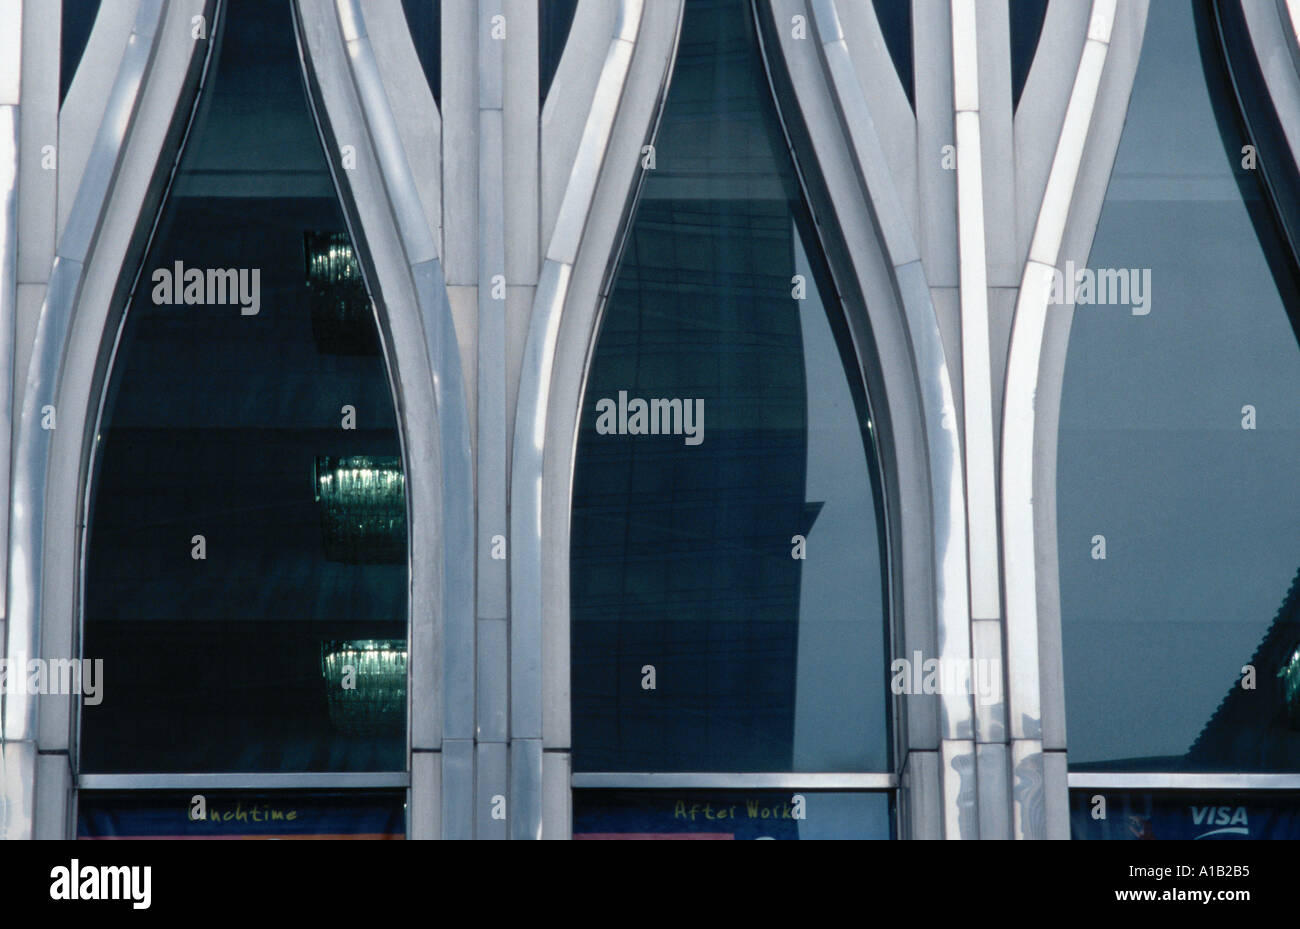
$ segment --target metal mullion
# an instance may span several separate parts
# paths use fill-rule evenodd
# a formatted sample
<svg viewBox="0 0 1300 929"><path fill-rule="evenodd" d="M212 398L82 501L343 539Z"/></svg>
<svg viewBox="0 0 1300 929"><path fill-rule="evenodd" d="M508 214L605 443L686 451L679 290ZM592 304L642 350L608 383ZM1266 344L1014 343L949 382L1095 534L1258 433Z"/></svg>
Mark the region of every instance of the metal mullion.
<svg viewBox="0 0 1300 929"><path fill-rule="evenodd" d="M899 777L892 773L837 773L831 772L797 773L599 772L574 772L570 778L573 789L733 789L742 790L765 789L839 790L881 791L898 789Z"/></svg>
<svg viewBox="0 0 1300 929"><path fill-rule="evenodd" d="M80 774L75 777L75 790L232 790L391 789L410 787L410 772L311 772L307 773L222 773L170 774Z"/></svg>
<svg viewBox="0 0 1300 929"><path fill-rule="evenodd" d="M1123 773L1093 772L1073 772L1068 775L1068 784L1071 789L1122 790L1241 790L1254 791L1277 790L1300 790L1300 774L1197 773L1175 772L1145 772Z"/></svg>

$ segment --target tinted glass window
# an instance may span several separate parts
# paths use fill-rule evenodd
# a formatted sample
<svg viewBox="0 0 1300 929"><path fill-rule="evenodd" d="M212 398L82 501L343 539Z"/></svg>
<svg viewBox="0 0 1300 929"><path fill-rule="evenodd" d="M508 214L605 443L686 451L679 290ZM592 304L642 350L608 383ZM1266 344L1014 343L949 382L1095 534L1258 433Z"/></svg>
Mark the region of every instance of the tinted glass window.
<svg viewBox="0 0 1300 929"><path fill-rule="evenodd" d="M572 517L573 762L579 770L879 770L888 768L882 561L868 414L837 304L770 97L747 4L741 0L689 0L674 74L658 139L656 168L649 173L599 334L581 414Z"/></svg>
<svg viewBox="0 0 1300 929"><path fill-rule="evenodd" d="M912 47L912 5L910 0L872 0L876 15L892 60L909 102L915 107Z"/></svg>
<svg viewBox="0 0 1300 929"><path fill-rule="evenodd" d="M86 47L100 6L100 0L62 0L61 9L60 90L60 104L64 100Z"/></svg>
<svg viewBox="0 0 1300 929"><path fill-rule="evenodd" d="M1060 569L1070 760L1075 768L1300 770L1300 730L1283 671L1300 641L1295 593L1288 594L1300 563L1300 495L1295 491L1300 449L1300 348L1287 312L1297 306L1293 256L1277 232L1263 186L1241 148L1246 144L1204 5L1152 3L1130 108L1089 262L1090 272L1113 270L1107 296L1115 298L1120 281L1142 287L1101 306L1102 276L1095 274L1092 302L1074 308L1061 411L1058 480Z"/></svg>
<svg viewBox="0 0 1300 929"><path fill-rule="evenodd" d="M440 0L401 0L410 34L435 103L440 104L441 76L440 70L441 34Z"/></svg>
<svg viewBox="0 0 1300 929"><path fill-rule="evenodd" d="M539 0L539 17L540 35L539 58L540 97L544 101L559 65L579 0Z"/></svg>
<svg viewBox="0 0 1300 929"><path fill-rule="evenodd" d="M98 440L85 592L84 655L105 661L102 700L83 710L82 769L99 772L382 770L405 768L406 588L405 499L394 410L369 304L304 94L288 4L230 0L213 82L188 142L124 324ZM344 690L344 667L352 667L354 688Z"/></svg>
<svg viewBox="0 0 1300 929"><path fill-rule="evenodd" d="M1018 104L1034 58L1047 10L1047 0L1015 0L1009 4L1013 107Z"/></svg>

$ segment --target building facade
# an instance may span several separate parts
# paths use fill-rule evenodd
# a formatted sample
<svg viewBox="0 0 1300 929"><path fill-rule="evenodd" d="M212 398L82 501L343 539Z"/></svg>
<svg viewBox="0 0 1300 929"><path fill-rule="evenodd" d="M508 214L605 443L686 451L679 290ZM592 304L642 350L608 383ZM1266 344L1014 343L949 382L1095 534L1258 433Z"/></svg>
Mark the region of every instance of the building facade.
<svg viewBox="0 0 1300 929"><path fill-rule="evenodd" d="M231 835L444 838L1270 838L1300 833L1300 264L1300 3L1271 0L0 0L0 371L4 615L0 620L0 836L13 839Z"/></svg>

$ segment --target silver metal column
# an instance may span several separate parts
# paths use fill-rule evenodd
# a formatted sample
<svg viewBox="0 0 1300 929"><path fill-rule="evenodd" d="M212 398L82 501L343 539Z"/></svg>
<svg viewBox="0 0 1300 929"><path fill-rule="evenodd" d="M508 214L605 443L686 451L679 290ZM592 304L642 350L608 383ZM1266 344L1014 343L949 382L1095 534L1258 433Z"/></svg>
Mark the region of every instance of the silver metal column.
<svg viewBox="0 0 1300 929"><path fill-rule="evenodd" d="M982 693L976 701L977 793L979 804L979 833L982 838L1010 838L1005 712L1002 696L1003 658L993 429L988 277L985 222L980 83L981 75L976 0L951 0L952 67L956 156L958 256L959 263L964 457L966 483L972 653L976 665L970 672L983 680L996 680L998 701L986 703Z"/></svg>
<svg viewBox="0 0 1300 929"><path fill-rule="evenodd" d="M0 472L7 487L9 475L9 450L12 427L12 392L15 332L17 309L19 272L17 243L19 238L18 196L21 111L20 100L24 59L22 48L24 20L21 0L3 0L0 4ZM7 555L8 494L0 494L0 555ZM5 614L0 606L0 643L5 643ZM3 715L0 711L0 745L4 739ZM4 582L0 580L0 602L3 601ZM4 647L0 644L0 658L4 657Z"/></svg>
<svg viewBox="0 0 1300 929"><path fill-rule="evenodd" d="M505 15L504 0L480 0L474 20L478 56L477 111L478 131L477 398L477 688L475 838L506 839L514 803L507 804L507 744L512 734L507 718L509 658L507 639L507 561L493 557L494 536L499 550L508 541L506 519L506 377L506 327L507 283L505 254L504 145L505 62L525 46L537 47L536 29ZM468 42L468 36L451 36L452 41Z"/></svg>

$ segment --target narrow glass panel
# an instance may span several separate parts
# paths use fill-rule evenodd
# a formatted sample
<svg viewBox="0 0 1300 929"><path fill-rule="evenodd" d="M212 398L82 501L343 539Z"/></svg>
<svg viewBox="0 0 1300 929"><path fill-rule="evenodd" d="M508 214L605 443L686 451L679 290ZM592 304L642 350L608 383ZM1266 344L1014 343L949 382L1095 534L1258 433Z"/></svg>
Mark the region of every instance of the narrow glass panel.
<svg viewBox="0 0 1300 929"><path fill-rule="evenodd" d="M441 78L440 68L441 56L441 0L401 0L410 34L435 103L441 105Z"/></svg>
<svg viewBox="0 0 1300 929"><path fill-rule="evenodd" d="M1210 792L1195 790L1148 792L1089 790L1071 790L1071 836L1077 840L1300 840L1300 809L1294 793L1260 791ZM1105 798L1105 818L1097 818L1093 812L1099 808L1094 799L1099 796Z"/></svg>
<svg viewBox="0 0 1300 929"><path fill-rule="evenodd" d="M405 791L206 791L201 791L202 806L194 803L196 791L85 791L78 793L78 839L304 839L391 840L405 837Z"/></svg>
<svg viewBox="0 0 1300 929"><path fill-rule="evenodd" d="M573 839L578 840L746 840L893 839L894 833L891 794L881 792L743 791L649 791L581 790L574 793Z"/></svg>
<svg viewBox="0 0 1300 929"><path fill-rule="evenodd" d="M1010 23L1010 36L1013 107L1018 106L1038 45L1048 6L1047 0L1012 0L1009 5Z"/></svg>
<svg viewBox="0 0 1300 929"><path fill-rule="evenodd" d="M539 58L539 78L540 100L545 100L560 62L579 0L538 0L540 33Z"/></svg>
<svg viewBox="0 0 1300 929"><path fill-rule="evenodd" d="M912 39L912 0L872 0L875 11L885 42L906 95L910 104L915 108Z"/></svg>
<svg viewBox="0 0 1300 929"><path fill-rule="evenodd" d="M1300 444L1300 349L1288 315L1297 294L1293 256L1278 233L1262 183L1241 150L1246 143L1209 22L1207 4L1152 3L1132 100L1091 255L1076 298L1062 400L1058 462L1058 513L1062 614L1070 759L1073 769L1300 771L1300 728L1285 674L1300 638L1293 579L1300 564L1300 495L1296 491Z"/></svg>
<svg viewBox="0 0 1300 929"><path fill-rule="evenodd" d="M405 767L407 623L406 508L394 407L369 304L304 93L288 4L230 0L209 98L201 105L119 340L100 430L86 568L84 655L103 662L102 695L84 702L80 769L90 772L173 772L399 770Z"/></svg>
<svg viewBox="0 0 1300 929"><path fill-rule="evenodd" d="M688 0L678 59L658 139L656 170L649 172L596 344L581 415L572 518L573 759L577 770L826 771L889 770L882 551L866 401L835 298L772 103L749 13L744 0Z"/></svg>
<svg viewBox="0 0 1300 929"><path fill-rule="evenodd" d="M65 98L85 50L100 6L100 0L62 0L61 11L60 86L60 106Z"/></svg>

